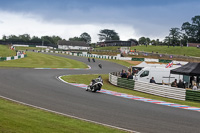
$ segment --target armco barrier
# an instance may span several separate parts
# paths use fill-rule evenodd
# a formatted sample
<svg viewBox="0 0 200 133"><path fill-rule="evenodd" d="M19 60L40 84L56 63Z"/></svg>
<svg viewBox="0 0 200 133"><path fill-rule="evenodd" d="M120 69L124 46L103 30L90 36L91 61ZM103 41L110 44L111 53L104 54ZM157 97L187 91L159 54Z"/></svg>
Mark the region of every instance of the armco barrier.
<svg viewBox="0 0 200 133"><path fill-rule="evenodd" d="M132 61L144 61L144 58L132 58Z"/></svg>
<svg viewBox="0 0 200 133"><path fill-rule="evenodd" d="M110 73L109 74L109 82L112 84L117 86L117 81L118 77Z"/></svg>
<svg viewBox="0 0 200 133"><path fill-rule="evenodd" d="M186 90L182 88L178 88L172 87L165 85L161 85L150 83L139 81L135 81L135 86L134 90L146 93L155 95L163 97L175 99L180 100L185 100L185 98Z"/></svg>
<svg viewBox="0 0 200 133"><path fill-rule="evenodd" d="M109 73L109 82L114 85L124 88L129 89L134 89L134 85L135 83L134 82L136 81L129 79L129 80L125 78L121 78L117 76L121 73L119 72L112 72L114 73Z"/></svg>
<svg viewBox="0 0 200 133"><path fill-rule="evenodd" d="M159 59L159 62L164 63L169 63L173 60L169 60Z"/></svg>
<svg viewBox="0 0 200 133"><path fill-rule="evenodd" d="M172 87L165 85L159 85L157 84L144 82L140 81L128 80L124 78L119 77L120 72L112 72L114 73L109 73L109 82L114 85L116 85L123 88L132 89L136 91L138 91L146 93L163 97L174 99L181 100L185 101L186 95L186 90L182 88L178 88ZM199 98L199 97L194 97L194 93L192 95L195 100L197 101ZM191 96L186 97L191 99L190 100L192 99ZM199 94L198 92L198 96L200 96L200 93ZM197 94L195 94L195 96L197 96Z"/></svg>
<svg viewBox="0 0 200 133"><path fill-rule="evenodd" d="M200 102L200 91L198 91L186 90L186 100L193 101L195 101Z"/></svg>

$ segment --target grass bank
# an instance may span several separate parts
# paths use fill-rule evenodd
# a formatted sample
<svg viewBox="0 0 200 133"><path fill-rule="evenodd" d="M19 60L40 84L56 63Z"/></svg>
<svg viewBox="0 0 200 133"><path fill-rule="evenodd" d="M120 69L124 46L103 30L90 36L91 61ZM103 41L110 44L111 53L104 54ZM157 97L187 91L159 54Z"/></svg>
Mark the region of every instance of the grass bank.
<svg viewBox="0 0 200 133"><path fill-rule="evenodd" d="M155 54L156 52L164 54L181 55L184 55L189 56L200 57L200 49L198 49L195 47L186 47L174 46L176 47L170 46L168 49L168 46L152 46L148 45L147 47L142 45L143 46L132 46L131 49L132 50L136 49L137 51L152 52L152 50ZM109 47L103 47L95 48L98 50L116 50L121 47L117 46L111 46Z"/></svg>
<svg viewBox="0 0 200 133"><path fill-rule="evenodd" d="M169 102L180 104L196 107L200 107L200 103L196 102L183 101L179 100L171 99L157 96L148 94L146 93L144 93L136 91L125 89L118 87L115 86L110 84L108 80L109 79L108 74L103 74L101 75L102 77L104 82L103 89L105 89L118 92L123 93L129 94L142 97L158 100ZM98 75L69 75L67 76L63 76L62 79L70 83L76 83L89 84L91 80L98 77Z"/></svg>
<svg viewBox="0 0 200 133"><path fill-rule="evenodd" d="M120 48L120 46L111 46L107 47L98 47L94 49L96 50L118 50L116 49Z"/></svg>
<svg viewBox="0 0 200 133"><path fill-rule="evenodd" d="M5 61L0 62L0 67L16 67L33 68L88 68L87 65L81 62L74 60L62 57L60 57L49 55L44 54L40 53L28 52L27 53L28 56L25 58L15 60Z"/></svg>
<svg viewBox="0 0 200 133"><path fill-rule="evenodd" d="M122 133L123 131L91 123L71 118L44 111L19 104L14 103L0 98L0 106L1 104L0 111L0 132L3 133L71 133L69 132L78 133L88 133L92 132L101 133L109 132L116 133Z"/></svg>
<svg viewBox="0 0 200 133"><path fill-rule="evenodd" d="M9 46L7 45L0 45L0 57L9 57L17 55L15 54L17 53L13 50L9 49Z"/></svg>
<svg viewBox="0 0 200 133"><path fill-rule="evenodd" d="M200 49L198 49L194 47L182 47L178 46L172 47L171 45L168 49L168 46L146 46L148 47L144 46L135 46L130 48L133 50L136 49L136 51L140 51L151 52L153 51L154 53L159 52L157 53L167 54L178 55L182 55L186 54L184 55L189 56L200 57Z"/></svg>

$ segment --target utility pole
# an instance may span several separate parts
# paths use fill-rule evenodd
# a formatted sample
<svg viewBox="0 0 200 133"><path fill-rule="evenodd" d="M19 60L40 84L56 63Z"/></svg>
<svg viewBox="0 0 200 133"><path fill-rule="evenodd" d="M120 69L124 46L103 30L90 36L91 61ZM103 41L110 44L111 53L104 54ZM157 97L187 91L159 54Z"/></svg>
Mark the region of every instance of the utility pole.
<svg viewBox="0 0 200 133"><path fill-rule="evenodd" d="M42 50L43 52L43 48L44 40L42 40Z"/></svg>

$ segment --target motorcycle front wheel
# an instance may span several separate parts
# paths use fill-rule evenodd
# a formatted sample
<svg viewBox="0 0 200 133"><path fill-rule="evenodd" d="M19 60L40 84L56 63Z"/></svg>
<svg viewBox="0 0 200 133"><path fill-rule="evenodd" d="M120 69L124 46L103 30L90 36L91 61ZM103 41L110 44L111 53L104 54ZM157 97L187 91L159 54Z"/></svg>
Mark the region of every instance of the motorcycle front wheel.
<svg viewBox="0 0 200 133"><path fill-rule="evenodd" d="M86 88L86 90L87 92L90 88L89 84Z"/></svg>

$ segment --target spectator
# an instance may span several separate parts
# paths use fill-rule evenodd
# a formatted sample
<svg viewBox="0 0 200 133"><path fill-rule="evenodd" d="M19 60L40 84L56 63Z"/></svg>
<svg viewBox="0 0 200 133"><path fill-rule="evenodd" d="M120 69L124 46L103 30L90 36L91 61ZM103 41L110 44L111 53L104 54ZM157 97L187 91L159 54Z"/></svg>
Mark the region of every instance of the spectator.
<svg viewBox="0 0 200 133"><path fill-rule="evenodd" d="M139 80L138 79L136 75L135 73L133 79L135 80Z"/></svg>
<svg viewBox="0 0 200 133"><path fill-rule="evenodd" d="M185 88L185 84L183 83L181 79L180 79L178 84L177 85L178 88Z"/></svg>
<svg viewBox="0 0 200 133"><path fill-rule="evenodd" d="M192 89L193 90L197 90L197 87L195 82Z"/></svg>
<svg viewBox="0 0 200 133"><path fill-rule="evenodd" d="M127 79L133 79L133 75L129 72L128 71Z"/></svg>
<svg viewBox="0 0 200 133"><path fill-rule="evenodd" d="M121 78L127 78L127 75L124 69L123 71L122 69Z"/></svg>
<svg viewBox="0 0 200 133"><path fill-rule="evenodd" d="M200 80L199 82L200 78L198 75L197 77L197 81L196 79L197 87L199 87L199 84Z"/></svg>
<svg viewBox="0 0 200 133"><path fill-rule="evenodd" d="M150 83L156 83L154 79L154 78L153 76L150 80Z"/></svg>
<svg viewBox="0 0 200 133"><path fill-rule="evenodd" d="M174 82L172 82L171 87L177 87L177 80L176 78Z"/></svg>
<svg viewBox="0 0 200 133"><path fill-rule="evenodd" d="M193 84L194 76L191 76L190 79L190 86L192 89Z"/></svg>

